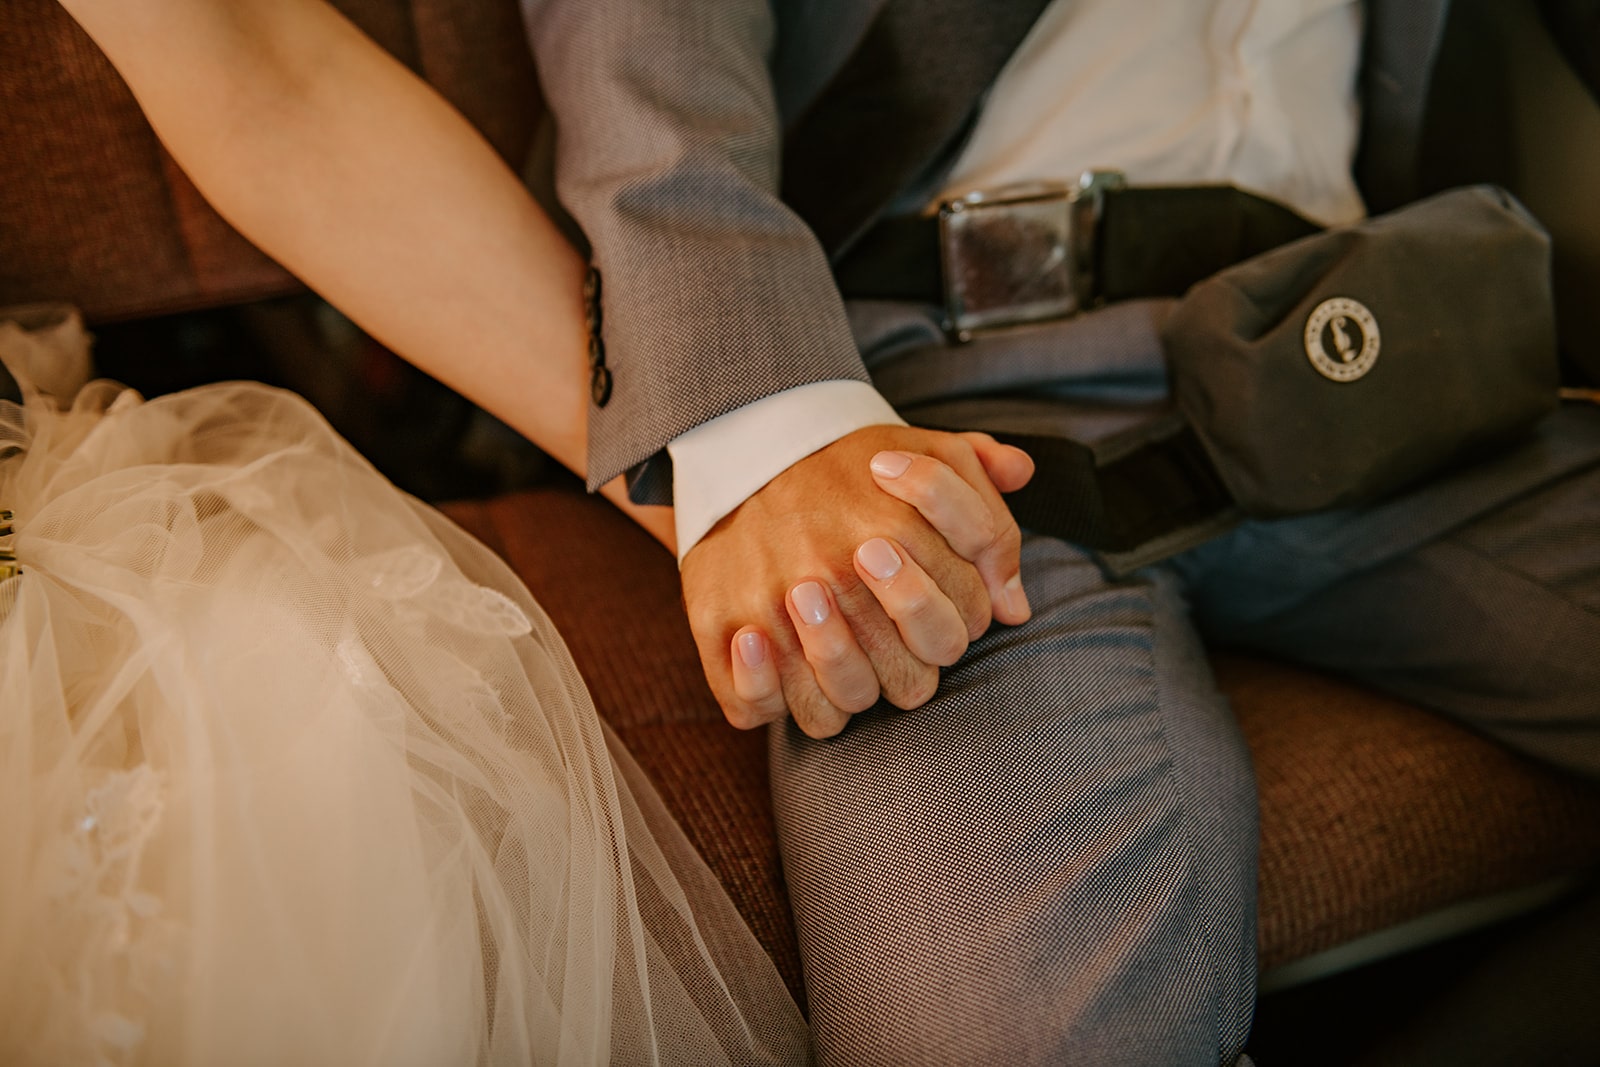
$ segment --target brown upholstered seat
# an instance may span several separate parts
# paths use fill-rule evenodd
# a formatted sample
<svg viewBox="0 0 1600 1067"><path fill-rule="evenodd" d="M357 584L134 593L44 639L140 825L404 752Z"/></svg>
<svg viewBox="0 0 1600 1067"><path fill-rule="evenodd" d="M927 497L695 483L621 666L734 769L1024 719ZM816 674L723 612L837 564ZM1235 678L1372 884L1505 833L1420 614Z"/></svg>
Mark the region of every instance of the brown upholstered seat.
<svg viewBox="0 0 1600 1067"><path fill-rule="evenodd" d="M1268 969L1460 902L1593 869L1600 860L1600 791L1525 762L1433 716L1345 683L1259 660L1225 657L1217 665L1255 756L1262 802L1261 961ZM93 322L231 303L296 288L294 282L212 214L167 158L111 68L53 0L9 0L0 10L0 305L48 299L76 302ZM510 560L563 631L601 710L650 775L793 986L799 989L799 962L775 846L762 733L737 733L723 723L698 670L671 557L604 503L565 485L450 508L451 515ZM528 152L537 111L536 86L513 0L339 0L362 27L441 88L515 165Z"/></svg>
<svg viewBox="0 0 1600 1067"><path fill-rule="evenodd" d="M1281 664L1231 654L1216 661L1218 680L1235 707L1255 760L1262 813L1258 958L1264 971L1455 905L1590 869L1600 862L1600 790L1530 763L1440 718L1364 688ZM451 506L445 512L507 559L546 608L567 641L600 710L631 749L795 988L800 970L768 807L765 735L727 729L700 672L671 557L611 506L569 484Z"/></svg>

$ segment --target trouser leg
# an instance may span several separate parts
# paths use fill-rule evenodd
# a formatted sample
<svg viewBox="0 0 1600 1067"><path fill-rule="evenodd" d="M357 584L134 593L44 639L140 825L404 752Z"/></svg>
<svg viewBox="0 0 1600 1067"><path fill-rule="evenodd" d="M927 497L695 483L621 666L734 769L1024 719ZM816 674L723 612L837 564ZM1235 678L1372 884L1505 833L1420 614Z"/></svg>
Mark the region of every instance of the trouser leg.
<svg viewBox="0 0 1600 1067"><path fill-rule="evenodd" d="M1111 586L1080 552L1051 539L1027 538L1022 559L1036 615L1025 627L992 630L947 674L935 701L915 712L873 709L833 740L812 741L791 726L773 730L774 807L806 972L813 1026L824 1063L1174 1064L1231 1062L1245 1040L1254 996L1256 823L1254 787L1246 752L1189 625L1172 577L1159 571Z"/></svg>
<svg viewBox="0 0 1600 1067"><path fill-rule="evenodd" d="M1600 409L1572 408L1549 422L1539 438L1502 459L1367 511L1254 524L1175 562L1187 580L1197 619L1208 636L1349 675L1446 714L1527 754L1600 778Z"/></svg>

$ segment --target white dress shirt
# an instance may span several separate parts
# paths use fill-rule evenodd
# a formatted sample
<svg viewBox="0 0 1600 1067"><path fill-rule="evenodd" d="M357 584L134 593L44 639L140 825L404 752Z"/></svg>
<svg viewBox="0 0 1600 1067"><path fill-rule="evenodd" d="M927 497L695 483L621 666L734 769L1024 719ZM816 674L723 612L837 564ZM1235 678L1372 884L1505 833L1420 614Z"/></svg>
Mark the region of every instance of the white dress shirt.
<svg viewBox="0 0 1600 1067"><path fill-rule="evenodd" d="M1362 14L1358 0L1052 0L991 89L973 136L958 159L940 199L978 189L1037 179L1071 180L1087 168L1120 169L1134 185L1229 183L1286 204L1325 226L1361 219L1365 210L1350 171L1360 124L1354 83L1359 66ZM870 384L831 380L787 390L701 425L671 441L679 559L718 521L797 460L866 425L903 423Z"/></svg>

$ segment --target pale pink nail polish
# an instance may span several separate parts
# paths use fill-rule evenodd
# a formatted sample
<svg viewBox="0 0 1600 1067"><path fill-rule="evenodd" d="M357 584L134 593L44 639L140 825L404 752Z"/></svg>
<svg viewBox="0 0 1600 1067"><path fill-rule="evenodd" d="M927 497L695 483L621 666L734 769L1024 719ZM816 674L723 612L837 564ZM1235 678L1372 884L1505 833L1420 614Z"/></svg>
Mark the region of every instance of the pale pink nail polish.
<svg viewBox="0 0 1600 1067"><path fill-rule="evenodd" d="M881 538L873 538L864 543L858 548L857 557L866 571L880 581L887 580L893 577L901 570L903 563L902 559L889 542Z"/></svg>
<svg viewBox="0 0 1600 1067"><path fill-rule="evenodd" d="M909 468L912 462L912 457L906 453L894 451L883 451L876 454L871 461L870 465L873 472L879 476L892 479L902 476Z"/></svg>
<svg viewBox="0 0 1600 1067"><path fill-rule="evenodd" d="M765 643L761 634L754 632L749 632L739 635L737 641L740 656L746 667L753 669L761 667L766 659Z"/></svg>
<svg viewBox="0 0 1600 1067"><path fill-rule="evenodd" d="M794 587L791 593L792 600L798 613L806 623L813 626L820 625L827 620L830 610L826 595L820 584L814 581L805 581Z"/></svg>

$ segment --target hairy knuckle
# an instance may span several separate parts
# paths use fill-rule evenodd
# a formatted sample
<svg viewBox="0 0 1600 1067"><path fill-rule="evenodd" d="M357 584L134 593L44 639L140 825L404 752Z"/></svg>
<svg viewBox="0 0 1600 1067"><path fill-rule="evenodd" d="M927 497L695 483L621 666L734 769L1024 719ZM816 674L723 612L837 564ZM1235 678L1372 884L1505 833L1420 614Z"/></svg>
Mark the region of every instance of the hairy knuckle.
<svg viewBox="0 0 1600 1067"><path fill-rule="evenodd" d="M922 664L920 669L906 674L896 688L893 694L887 694L889 701L902 710L912 710L922 706L932 699L937 690L939 675L937 668Z"/></svg>
<svg viewBox="0 0 1600 1067"><path fill-rule="evenodd" d="M970 645L970 637L968 632L960 628L953 628L942 634L943 640L936 643L932 650L934 666L945 667L953 665L965 654Z"/></svg>
<svg viewBox="0 0 1600 1067"><path fill-rule="evenodd" d="M806 658L816 669L824 671L835 671L848 665L853 659L849 645L840 637L817 639L806 649Z"/></svg>
<svg viewBox="0 0 1600 1067"><path fill-rule="evenodd" d="M849 565L830 572L827 579L829 585L840 608L848 613L862 597L872 597L870 590L854 567L852 552Z"/></svg>
<svg viewBox="0 0 1600 1067"><path fill-rule="evenodd" d="M991 605L988 599L985 595L981 600L969 602L960 613L967 628L970 640L975 640L987 631L992 620Z"/></svg>
<svg viewBox="0 0 1600 1067"><path fill-rule="evenodd" d="M814 683L796 687L796 691L788 695L787 703L792 715L799 721L806 722L819 721L835 717L835 712L831 704Z"/></svg>
<svg viewBox="0 0 1600 1067"><path fill-rule="evenodd" d="M831 718L826 720L805 722L801 724L802 731L815 740L826 740L835 736L843 730L844 722Z"/></svg>
<svg viewBox="0 0 1600 1067"><path fill-rule="evenodd" d="M833 702L838 709L846 714L853 715L867 710L877 703L881 694L879 686L874 681L867 685L859 685L852 687L849 691L839 694Z"/></svg>
<svg viewBox="0 0 1600 1067"><path fill-rule="evenodd" d="M832 736L838 732L846 718L834 706L821 691L812 688L805 699L791 701L792 714L795 721L808 736L819 739Z"/></svg>
<svg viewBox="0 0 1600 1067"><path fill-rule="evenodd" d="M961 575L960 581L949 595L965 618L970 614L987 614L990 604L987 584L975 567Z"/></svg>

